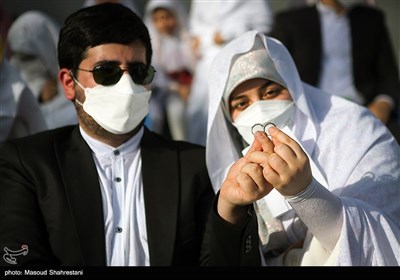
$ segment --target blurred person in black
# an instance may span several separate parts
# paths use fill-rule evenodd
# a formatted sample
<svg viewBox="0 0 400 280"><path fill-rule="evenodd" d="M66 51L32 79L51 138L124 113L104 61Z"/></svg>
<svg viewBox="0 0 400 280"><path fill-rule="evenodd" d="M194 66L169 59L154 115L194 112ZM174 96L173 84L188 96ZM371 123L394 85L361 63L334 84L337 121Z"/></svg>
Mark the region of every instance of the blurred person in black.
<svg viewBox="0 0 400 280"><path fill-rule="evenodd" d="M360 1L318 0L315 5L301 7L278 13L275 18L272 30L269 35L278 39L286 46L293 58L303 81L318 87L326 92L338 95L369 108L371 112L387 126L399 143L400 141L400 128L397 121L398 105L400 97L400 84L398 67L386 24L383 12L377 8Z"/></svg>

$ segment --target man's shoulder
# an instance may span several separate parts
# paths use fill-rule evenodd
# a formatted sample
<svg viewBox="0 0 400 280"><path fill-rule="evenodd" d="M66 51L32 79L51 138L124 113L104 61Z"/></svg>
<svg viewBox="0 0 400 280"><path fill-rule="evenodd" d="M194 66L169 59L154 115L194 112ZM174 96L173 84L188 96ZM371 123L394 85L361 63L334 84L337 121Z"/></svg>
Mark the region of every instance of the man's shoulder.
<svg viewBox="0 0 400 280"><path fill-rule="evenodd" d="M349 16L351 17L358 16L364 16L369 18L370 19L377 18L382 19L380 18L384 18L384 13L380 8L367 5L363 5L359 4L361 5L356 5L351 8L349 12Z"/></svg>
<svg viewBox="0 0 400 280"><path fill-rule="evenodd" d="M143 146L155 145L160 148L171 149L176 149L181 151L190 150L195 150L204 151L205 147L204 146L193 143L186 141L174 140L168 139L157 133L151 131L146 128L143 140L142 145Z"/></svg>
<svg viewBox="0 0 400 280"><path fill-rule="evenodd" d="M4 146L13 145L25 148L37 149L42 146L48 148L54 141L65 140L69 137L77 126L75 125L69 125L71 126L66 126L58 128L47 130L30 135L24 137L12 139L4 143Z"/></svg>
<svg viewBox="0 0 400 280"><path fill-rule="evenodd" d="M72 133L77 127L77 125L67 125L69 126L65 126L57 128L47 130L31 135L25 137L20 140L25 139L25 141L32 141L38 139L50 139L56 137L63 137Z"/></svg>

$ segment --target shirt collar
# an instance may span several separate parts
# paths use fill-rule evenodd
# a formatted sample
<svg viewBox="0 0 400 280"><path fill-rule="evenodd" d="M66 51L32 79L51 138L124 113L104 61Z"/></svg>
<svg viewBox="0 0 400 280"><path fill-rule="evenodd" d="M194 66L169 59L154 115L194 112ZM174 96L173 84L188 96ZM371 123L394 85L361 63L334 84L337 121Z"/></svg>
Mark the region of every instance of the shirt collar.
<svg viewBox="0 0 400 280"><path fill-rule="evenodd" d="M144 128L142 127L138 132L138 133L131 138L129 140L118 147L113 147L109 145L97 140L90 136L80 127L79 128L82 136L92 150L94 154L101 155L106 155L112 153L117 150L122 154L126 154L136 152L139 148L140 142L144 133Z"/></svg>

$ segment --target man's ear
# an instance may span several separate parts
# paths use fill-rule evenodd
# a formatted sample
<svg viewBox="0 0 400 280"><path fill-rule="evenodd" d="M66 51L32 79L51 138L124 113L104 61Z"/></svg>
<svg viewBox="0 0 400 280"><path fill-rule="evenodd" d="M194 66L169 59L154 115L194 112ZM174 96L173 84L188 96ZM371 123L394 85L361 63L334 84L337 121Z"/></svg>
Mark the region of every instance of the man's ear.
<svg viewBox="0 0 400 280"><path fill-rule="evenodd" d="M75 90L74 88L75 84L71 73L69 69L63 68L59 71L58 77L63 87L65 96L68 100L74 101L75 99Z"/></svg>

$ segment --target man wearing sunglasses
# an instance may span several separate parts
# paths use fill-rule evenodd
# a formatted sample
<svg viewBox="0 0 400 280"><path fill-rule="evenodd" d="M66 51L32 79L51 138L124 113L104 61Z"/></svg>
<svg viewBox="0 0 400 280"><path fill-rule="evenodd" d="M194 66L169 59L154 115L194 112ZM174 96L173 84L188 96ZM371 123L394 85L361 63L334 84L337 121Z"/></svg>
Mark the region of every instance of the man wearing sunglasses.
<svg viewBox="0 0 400 280"><path fill-rule="evenodd" d="M119 4L102 4L78 10L67 19L60 33L58 55L60 69L59 76L67 98L75 104L80 125L60 128L6 143L0 151L0 249L9 255L0 259L0 265L45 264L68 266L143 266L196 265L200 263L200 250L207 217L214 195L205 164L205 153L203 147L183 142L169 141L149 131L143 124L149 109L150 87L155 71L150 64L152 52L148 30L135 13Z"/></svg>

